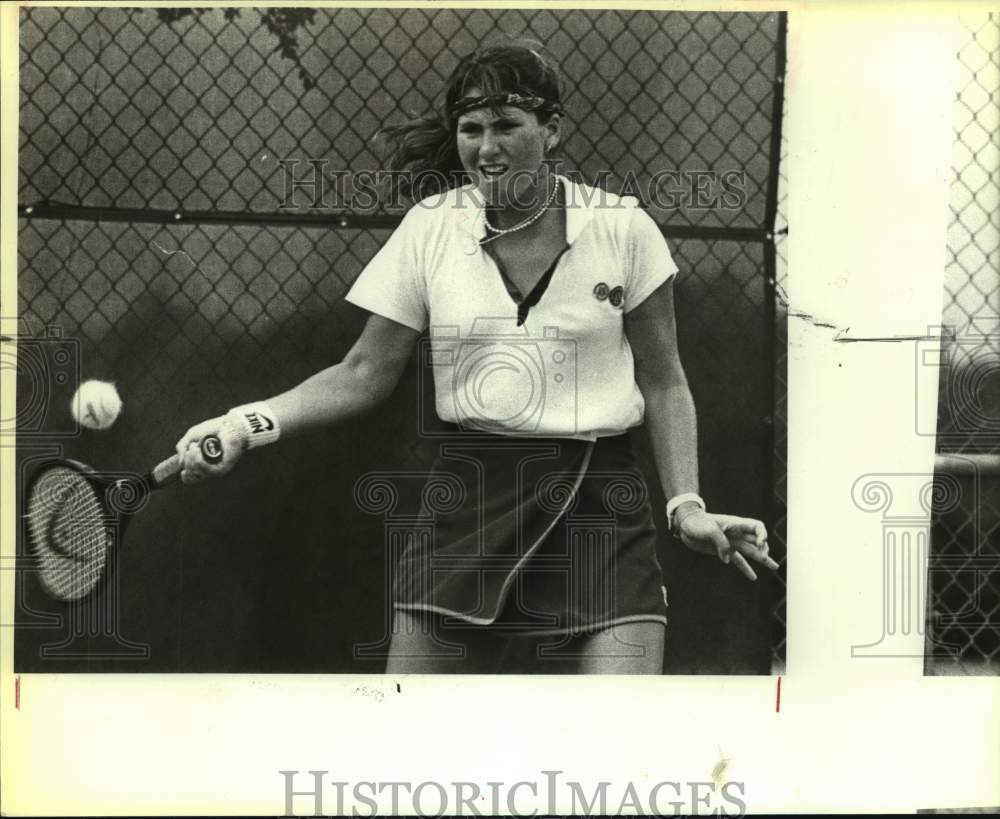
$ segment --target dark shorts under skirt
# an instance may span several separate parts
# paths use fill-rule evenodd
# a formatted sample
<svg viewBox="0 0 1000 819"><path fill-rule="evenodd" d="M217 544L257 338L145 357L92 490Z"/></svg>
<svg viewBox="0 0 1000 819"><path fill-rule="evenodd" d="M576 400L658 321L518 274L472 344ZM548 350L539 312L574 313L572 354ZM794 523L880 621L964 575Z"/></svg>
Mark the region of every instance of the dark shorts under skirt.
<svg viewBox="0 0 1000 819"><path fill-rule="evenodd" d="M442 443L424 491L421 518L428 523L402 550L394 581L395 609L445 615L445 623L488 626L496 630L537 635L588 633L631 621L666 622L666 594L656 551L657 540L645 481L635 463L627 434L590 442L568 439L479 436Z"/></svg>

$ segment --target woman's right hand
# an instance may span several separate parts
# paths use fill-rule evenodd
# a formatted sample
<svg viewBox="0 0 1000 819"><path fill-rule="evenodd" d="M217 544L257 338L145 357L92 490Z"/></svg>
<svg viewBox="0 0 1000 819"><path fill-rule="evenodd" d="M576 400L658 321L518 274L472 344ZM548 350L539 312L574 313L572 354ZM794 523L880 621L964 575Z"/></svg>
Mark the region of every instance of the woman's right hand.
<svg viewBox="0 0 1000 819"><path fill-rule="evenodd" d="M181 437L176 446L176 452L182 463L181 480L185 483L194 483L209 477L223 476L233 469L247 447L246 437L240 434L230 421L224 415L203 422L192 427ZM219 438L222 448L222 457L217 463L211 463L205 460L200 445L202 439L213 434Z"/></svg>

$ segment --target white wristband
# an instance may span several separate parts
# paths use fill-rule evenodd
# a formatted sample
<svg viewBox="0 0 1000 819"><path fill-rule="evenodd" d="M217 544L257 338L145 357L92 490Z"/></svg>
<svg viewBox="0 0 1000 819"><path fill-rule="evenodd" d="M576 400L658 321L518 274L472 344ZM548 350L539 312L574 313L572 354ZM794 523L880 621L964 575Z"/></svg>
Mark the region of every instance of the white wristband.
<svg viewBox="0 0 1000 819"><path fill-rule="evenodd" d="M276 416L266 402L255 402L230 409L225 416L247 443L247 448L252 449L277 441L280 436L280 425Z"/></svg>
<svg viewBox="0 0 1000 819"><path fill-rule="evenodd" d="M702 511L706 511L706 505L704 500L696 493L685 493L673 497L666 503L666 515L668 524L673 531L675 529L674 524L673 517L678 507L685 503L692 502L700 506Z"/></svg>

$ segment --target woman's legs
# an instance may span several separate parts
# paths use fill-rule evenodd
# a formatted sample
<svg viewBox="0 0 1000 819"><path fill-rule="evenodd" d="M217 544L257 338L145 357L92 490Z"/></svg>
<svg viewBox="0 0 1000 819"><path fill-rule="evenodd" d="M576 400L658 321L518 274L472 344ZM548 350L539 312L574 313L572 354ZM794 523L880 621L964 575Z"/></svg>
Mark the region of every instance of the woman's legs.
<svg viewBox="0 0 1000 819"><path fill-rule="evenodd" d="M665 632L665 627L661 622L641 621L616 625L592 635L583 636L574 641L574 653L578 662L578 674L662 674Z"/></svg>
<svg viewBox="0 0 1000 819"><path fill-rule="evenodd" d="M386 674L424 673L479 674L497 673L511 645L511 637L492 633L484 628L443 625L441 616L396 610ZM642 621L616 625L591 635L581 636L549 655L549 660L536 656L532 672L537 673L564 673L561 660L572 659L577 674L662 674L665 626L655 621Z"/></svg>
<svg viewBox="0 0 1000 819"><path fill-rule="evenodd" d="M510 638L492 633L483 628L451 625L445 626L440 615L395 610L393 630L386 670L386 674L481 674L496 673L509 646Z"/></svg>

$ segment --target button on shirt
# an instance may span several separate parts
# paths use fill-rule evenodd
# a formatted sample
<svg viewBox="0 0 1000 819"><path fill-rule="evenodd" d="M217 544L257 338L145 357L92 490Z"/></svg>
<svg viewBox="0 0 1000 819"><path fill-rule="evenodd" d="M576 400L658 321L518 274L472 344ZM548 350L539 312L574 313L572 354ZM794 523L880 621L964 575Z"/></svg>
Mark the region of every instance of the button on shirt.
<svg viewBox="0 0 1000 819"><path fill-rule="evenodd" d="M553 270L547 289L518 326L518 310L495 262L478 243L486 235L484 199L472 185L455 189L418 201L357 279L345 298L360 307L419 331L429 330L436 409L441 420L499 433L592 439L621 433L643 421L644 401L635 380L633 356L625 334L623 317L678 272L661 231L633 197L623 197L560 177L566 208L566 240L568 247ZM612 293L617 288L621 298L597 298L594 291Z"/></svg>

